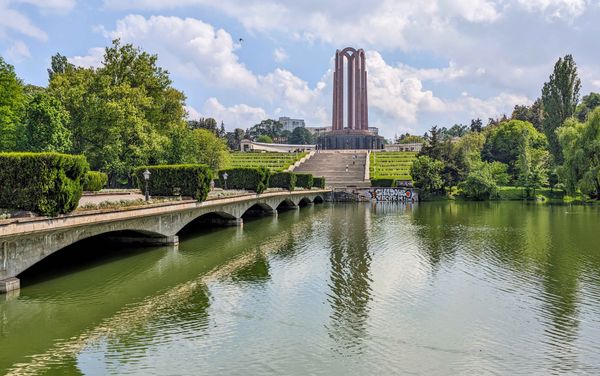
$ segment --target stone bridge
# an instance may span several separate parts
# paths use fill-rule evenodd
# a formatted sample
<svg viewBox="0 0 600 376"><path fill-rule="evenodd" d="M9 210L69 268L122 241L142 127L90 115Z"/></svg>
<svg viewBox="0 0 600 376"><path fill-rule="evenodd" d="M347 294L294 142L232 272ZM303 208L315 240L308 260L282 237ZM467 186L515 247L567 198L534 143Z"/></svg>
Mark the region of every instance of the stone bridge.
<svg viewBox="0 0 600 376"><path fill-rule="evenodd" d="M178 234L185 226L201 226L207 223L219 225L242 225L243 217L261 215L274 215L279 210L296 209L301 206L315 202L322 202L330 190L304 190L288 192L269 192L258 195L254 194L206 201L199 203L191 200L174 203L166 203L121 210L100 210L70 214L53 218L44 217L20 219L0 223L0 293L20 289L18 275L44 258L76 242L99 235L106 235L117 241L151 245L178 244Z"/></svg>

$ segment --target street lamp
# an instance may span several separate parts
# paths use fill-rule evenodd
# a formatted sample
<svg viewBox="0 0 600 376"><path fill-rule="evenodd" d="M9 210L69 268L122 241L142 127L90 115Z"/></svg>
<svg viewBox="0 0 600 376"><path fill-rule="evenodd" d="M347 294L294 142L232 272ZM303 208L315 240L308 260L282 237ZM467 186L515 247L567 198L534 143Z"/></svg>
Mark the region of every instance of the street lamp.
<svg viewBox="0 0 600 376"><path fill-rule="evenodd" d="M143 173L143 175L145 182L145 200L146 202L149 201L149 197L148 182L150 178L151 173L150 172L147 168Z"/></svg>
<svg viewBox="0 0 600 376"><path fill-rule="evenodd" d="M228 175L225 171L222 176L224 180L224 189L227 190L227 181Z"/></svg>

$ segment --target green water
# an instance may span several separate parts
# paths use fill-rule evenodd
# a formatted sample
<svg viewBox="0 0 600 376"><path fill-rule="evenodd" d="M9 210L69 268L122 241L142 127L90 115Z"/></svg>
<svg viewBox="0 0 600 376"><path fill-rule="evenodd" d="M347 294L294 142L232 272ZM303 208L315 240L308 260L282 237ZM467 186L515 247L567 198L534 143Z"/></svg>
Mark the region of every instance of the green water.
<svg viewBox="0 0 600 376"><path fill-rule="evenodd" d="M171 375L284 375L491 374L600 374L600 207L531 205L518 203L426 203L414 207L389 204L320 205L245 223L243 227L182 234L179 248L121 249L98 240L78 244L23 275L20 296L0 297L0 374Z"/></svg>

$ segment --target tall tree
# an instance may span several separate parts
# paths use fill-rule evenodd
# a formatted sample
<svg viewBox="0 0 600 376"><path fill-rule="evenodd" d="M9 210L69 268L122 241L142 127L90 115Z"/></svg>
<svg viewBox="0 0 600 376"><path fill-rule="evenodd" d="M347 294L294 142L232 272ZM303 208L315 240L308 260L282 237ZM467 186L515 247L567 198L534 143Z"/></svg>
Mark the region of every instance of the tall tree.
<svg viewBox="0 0 600 376"><path fill-rule="evenodd" d="M69 63L67 57L57 53L51 57L51 67L47 69L48 74L50 80L56 74L66 73L65 72L70 69L74 69L75 67L73 64Z"/></svg>
<svg viewBox="0 0 600 376"><path fill-rule="evenodd" d="M560 177L563 182L568 193L573 194L578 190L596 199L600 199L600 108L597 108L589 114L585 123L580 123L572 119L565 122L564 126L557 131L564 155L564 162L558 171Z"/></svg>
<svg viewBox="0 0 600 376"><path fill-rule="evenodd" d="M475 119L472 119L471 122L470 128L471 132L481 132L483 129L483 124L481 119L479 118Z"/></svg>
<svg viewBox="0 0 600 376"><path fill-rule="evenodd" d="M271 119L266 119L255 125L247 130L246 134L255 139L262 135L266 135L270 137L275 140L280 138L282 134L283 129L283 125L278 121Z"/></svg>
<svg viewBox="0 0 600 376"><path fill-rule="evenodd" d="M26 100L23 90L23 83L17 76L12 65L5 62L0 55L0 151L10 151L15 150L17 142L17 128L21 122L24 111Z"/></svg>
<svg viewBox="0 0 600 376"><path fill-rule="evenodd" d="M144 164L162 163L168 160L174 163L184 158L173 153L173 142L180 136L190 138L191 134L180 130L179 127L184 124L184 95L172 87L168 72L156 65L157 56L149 54L130 44L122 45L119 40L115 40L112 45L106 48L102 64L98 69L69 67L63 70L53 66L49 87L49 93L59 99L71 116L70 128L73 135L73 152L85 154L92 168L108 172L111 186L129 181L131 168Z"/></svg>
<svg viewBox="0 0 600 376"><path fill-rule="evenodd" d="M28 103L23 122L19 129L19 149L34 152L41 152L50 151L68 153L71 151L71 133L68 127L70 120L70 115L64 108L58 99L44 93L39 93L34 95Z"/></svg>
<svg viewBox="0 0 600 376"><path fill-rule="evenodd" d="M545 135L534 128L530 123L517 120L511 120L502 123L490 130L484 144L481 154L483 160L491 162L496 161L504 163L508 165L508 170L514 180L518 179L518 174L517 161L522 150L522 146L526 141L530 148L539 149L545 149L547 146L547 141Z"/></svg>
<svg viewBox="0 0 600 376"><path fill-rule="evenodd" d="M434 159L441 160L443 153L443 147L441 139L441 130L437 126L433 126L428 133L425 134L426 142L424 146L421 150L420 155L424 155Z"/></svg>
<svg viewBox="0 0 600 376"><path fill-rule="evenodd" d="M545 116L543 123L544 132L548 139L550 151L553 156L555 165L562 163L562 154L556 131L563 124L565 120L573 115L579 100L579 91L582 83L578 77L576 65L572 55L567 55L563 58L559 58L555 64L553 73L549 76L549 81L544 84L541 97Z"/></svg>
<svg viewBox="0 0 600 376"><path fill-rule="evenodd" d="M304 127L297 127L292 131L291 135L287 141L291 144L299 144L303 145L310 144L314 143L314 138L310 131L308 130Z"/></svg>

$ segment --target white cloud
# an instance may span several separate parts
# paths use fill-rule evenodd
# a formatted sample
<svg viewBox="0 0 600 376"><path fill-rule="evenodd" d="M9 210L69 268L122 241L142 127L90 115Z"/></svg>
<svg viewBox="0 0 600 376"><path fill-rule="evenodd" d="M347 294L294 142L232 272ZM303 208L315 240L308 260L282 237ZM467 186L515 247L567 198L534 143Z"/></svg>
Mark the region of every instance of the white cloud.
<svg viewBox="0 0 600 376"><path fill-rule="evenodd" d="M582 14L590 4L589 0L518 0L519 5L530 12L539 12L549 19L565 19L571 21Z"/></svg>
<svg viewBox="0 0 600 376"><path fill-rule="evenodd" d="M286 52L283 48L276 48L273 53L274 60L279 63L284 61L287 60L288 56Z"/></svg>
<svg viewBox="0 0 600 376"><path fill-rule="evenodd" d="M31 56L29 49L23 41L17 40L5 51L5 54L13 61L19 62Z"/></svg>
<svg viewBox="0 0 600 376"><path fill-rule="evenodd" d="M88 55L80 56L74 56L68 58L69 62L77 66L86 67L92 67L96 68L100 66L103 60L105 49L100 47L97 47L88 49Z"/></svg>
<svg viewBox="0 0 600 376"><path fill-rule="evenodd" d="M147 50L159 54L161 63L169 68L173 73L190 78L199 79L208 84L247 90L256 88L257 84L255 76L241 63L234 52L239 46L234 43L231 35L222 29L216 29L211 25L196 19L158 16L153 16L148 18L138 15L129 15L117 22L116 29L108 34L112 38L120 38L125 42L131 42L141 46Z"/></svg>
<svg viewBox="0 0 600 376"><path fill-rule="evenodd" d="M197 120L201 118L202 117L199 111L197 111L194 107L187 105L186 104L185 109L187 114L186 118L189 120Z"/></svg>
<svg viewBox="0 0 600 376"><path fill-rule="evenodd" d="M42 30L33 24L29 18L22 13L9 7L11 3L4 1L5 2L0 1L0 36L9 34L10 33L17 33L43 41L47 40L47 34Z"/></svg>
<svg viewBox="0 0 600 376"><path fill-rule="evenodd" d="M204 104L202 112L203 117L211 117L223 121L227 130L232 130L235 128L239 128L246 129L268 117L267 113L263 108L250 106L245 104L238 104L228 107L223 105L215 98L211 96Z"/></svg>

